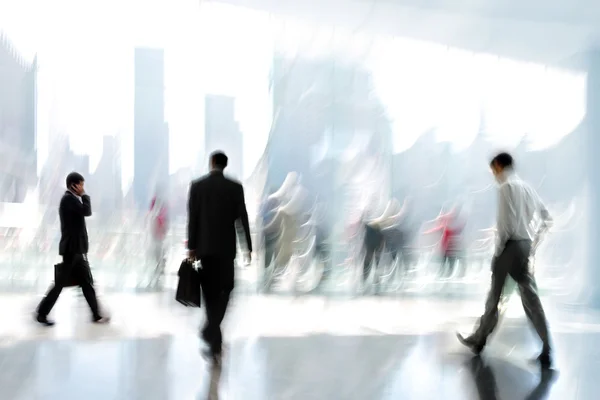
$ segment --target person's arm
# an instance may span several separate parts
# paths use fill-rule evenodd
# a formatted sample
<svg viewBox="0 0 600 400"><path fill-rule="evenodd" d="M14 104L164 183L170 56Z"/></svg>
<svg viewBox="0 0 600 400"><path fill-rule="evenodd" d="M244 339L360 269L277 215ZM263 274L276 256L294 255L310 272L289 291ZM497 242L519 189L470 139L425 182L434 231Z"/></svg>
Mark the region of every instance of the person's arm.
<svg viewBox="0 0 600 400"><path fill-rule="evenodd" d="M92 214L91 202L90 197L86 194L81 195L81 203L75 196L67 195L62 205L67 213L72 213L80 216L87 217L91 216Z"/></svg>
<svg viewBox="0 0 600 400"><path fill-rule="evenodd" d="M444 227L443 225L439 225L433 228L423 232L423 234L431 234L433 233L442 231Z"/></svg>
<svg viewBox="0 0 600 400"><path fill-rule="evenodd" d="M238 198L238 207L237 214L238 212L238 217L241 221L242 226L244 231L246 242L247 250L250 254L252 251L252 242L250 230L249 221L248 215L245 202L245 198L243 186L240 183L239 187Z"/></svg>
<svg viewBox="0 0 600 400"><path fill-rule="evenodd" d="M536 204L536 207L540 215L542 221L536 233L532 246L532 253L535 254L546 232L549 230L553 223L553 220L549 212L541 199L538 194L534 191L533 193Z"/></svg>
<svg viewBox="0 0 600 400"><path fill-rule="evenodd" d="M188 207L188 214L187 245L190 258L191 257L195 256L196 246L198 242L198 208L199 204L197 200L197 190L194 184L192 183L189 190Z"/></svg>
<svg viewBox="0 0 600 400"><path fill-rule="evenodd" d="M507 184L503 184L499 189L497 221L496 228L497 233L496 238L495 256L498 257L504 249L507 241L509 240L515 229L516 217L516 213L512 198L511 187Z"/></svg>

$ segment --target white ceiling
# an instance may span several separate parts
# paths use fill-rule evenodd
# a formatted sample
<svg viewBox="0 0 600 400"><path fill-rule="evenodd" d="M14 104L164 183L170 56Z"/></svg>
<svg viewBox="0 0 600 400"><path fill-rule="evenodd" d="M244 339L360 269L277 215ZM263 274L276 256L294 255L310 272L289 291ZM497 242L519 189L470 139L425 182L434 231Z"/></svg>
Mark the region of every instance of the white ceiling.
<svg viewBox="0 0 600 400"><path fill-rule="evenodd" d="M588 0L387 0L216 0L221 2L269 12L304 20L312 24L326 24L346 27L358 32L400 36L427 41L476 52L484 52L519 60L578 70L585 68L585 55L600 36L600 1Z"/></svg>

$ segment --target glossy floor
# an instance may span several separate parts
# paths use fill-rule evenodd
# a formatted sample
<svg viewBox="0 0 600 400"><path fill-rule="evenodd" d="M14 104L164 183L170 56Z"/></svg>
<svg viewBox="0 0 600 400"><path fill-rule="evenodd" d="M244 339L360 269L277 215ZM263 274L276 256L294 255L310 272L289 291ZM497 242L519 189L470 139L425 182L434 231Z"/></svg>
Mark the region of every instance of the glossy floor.
<svg viewBox="0 0 600 400"><path fill-rule="evenodd" d="M600 316L590 310L572 309L547 304L556 350L557 372L543 375L526 361L538 351L537 341L529 329L516 297L482 358L475 359L457 343L453 333L457 330L469 331L482 305L474 302L372 298L335 300L318 297L285 298L242 295L234 300L226 322L227 347L222 370L211 369L200 356L197 328L202 316L198 310L185 309L174 302L171 294L113 295L103 297L103 302L114 318L110 326L91 325L84 301L72 291L65 291L53 313L58 325L48 330L31 322L31 311L37 299L21 295L0 295L3 322L0 326L0 399L14 400L53 399L125 400L200 399L361 399L597 399L600 382L597 378L599 368Z"/></svg>

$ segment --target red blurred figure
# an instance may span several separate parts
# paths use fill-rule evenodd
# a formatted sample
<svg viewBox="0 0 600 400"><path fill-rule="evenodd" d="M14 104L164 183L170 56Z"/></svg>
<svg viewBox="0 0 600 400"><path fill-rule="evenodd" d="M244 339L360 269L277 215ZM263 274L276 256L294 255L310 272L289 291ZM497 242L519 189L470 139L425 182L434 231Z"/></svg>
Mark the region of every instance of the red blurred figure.
<svg viewBox="0 0 600 400"><path fill-rule="evenodd" d="M167 208L164 203L158 201L156 195L151 202L150 208L150 212L153 216L152 221L152 231L153 237L159 240L164 240L168 232L168 212Z"/></svg>
<svg viewBox="0 0 600 400"><path fill-rule="evenodd" d="M166 264L165 255L165 242L169 229L169 214L167 204L162 193L161 188L157 188L156 195L152 198L149 211L149 219L151 235L151 250L155 266L155 270L152 276L150 285L154 286L158 284L161 276L164 274L164 269Z"/></svg>
<svg viewBox="0 0 600 400"><path fill-rule="evenodd" d="M439 222L437 226L423 233L426 234L441 232L440 248L441 252L441 264L443 275L447 277L452 275L455 267L458 263L460 254L460 238L464 229L464 222L459 219L457 210L453 208L453 210L438 217Z"/></svg>

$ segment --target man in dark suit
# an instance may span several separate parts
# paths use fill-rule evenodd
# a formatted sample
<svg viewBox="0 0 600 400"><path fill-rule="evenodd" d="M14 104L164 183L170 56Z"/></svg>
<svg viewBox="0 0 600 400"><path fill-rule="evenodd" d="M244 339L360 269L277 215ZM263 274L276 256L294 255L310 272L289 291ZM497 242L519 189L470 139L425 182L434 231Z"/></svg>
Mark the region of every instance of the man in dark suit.
<svg viewBox="0 0 600 400"><path fill-rule="evenodd" d="M78 283L92 312L92 321L96 323L107 323L108 319L101 316L93 284L93 279L87 259L87 254L89 247L85 218L92 215L90 196L85 193L83 176L78 173L74 172L68 175L66 179L67 190L61 200L59 207L59 213L61 228L61 237L59 245L59 253L63 258L62 270L55 282L39 305L37 311L37 322L47 326L52 326L55 322L48 320L48 315L55 304L63 288L69 281L74 280Z"/></svg>
<svg viewBox="0 0 600 400"><path fill-rule="evenodd" d="M225 315L231 292L234 287L234 262L237 250L236 229L236 222L239 221L244 231L247 251L246 262L250 262L252 247L248 216L246 208L243 188L241 184L225 177L223 171L227 166L229 158L222 152L214 152L210 158L211 172L203 178L192 182L189 193L188 212L188 246L190 259L201 260L201 283L206 309L206 322L201 332L202 337L209 347L209 354L215 363L219 361L222 349L222 335L220 326Z"/></svg>

